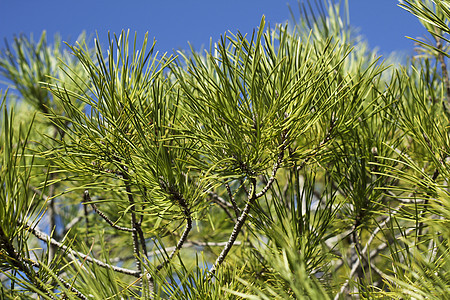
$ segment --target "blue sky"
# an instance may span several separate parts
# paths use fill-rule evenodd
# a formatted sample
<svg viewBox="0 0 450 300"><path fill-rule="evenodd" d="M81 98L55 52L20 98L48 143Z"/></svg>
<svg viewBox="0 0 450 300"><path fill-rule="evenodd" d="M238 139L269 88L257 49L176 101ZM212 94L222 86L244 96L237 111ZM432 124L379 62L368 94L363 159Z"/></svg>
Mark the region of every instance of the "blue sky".
<svg viewBox="0 0 450 300"><path fill-rule="evenodd" d="M146 31L157 40L156 49L162 52L188 48L188 42L192 43L197 50L203 45L209 46L210 36L215 42L226 30L246 32L250 33L259 24L263 13L270 24L281 23L291 19L287 3L297 12L297 0L231 0L225 1L203 0L166 1L162 0L136 0L124 1L112 0L108 1L100 0L57 1L53 0L24 0L20 1L8 0L0 0L0 10L2 14L0 21L0 48L4 48L4 39L11 41L15 35L22 33L28 35L33 34L36 40L45 29L50 37L59 32L65 41L74 41L84 29L88 34L98 32L100 39L106 42L108 30L119 33L121 29L128 29L132 32L136 31L141 38ZM384 56L393 51L412 54L413 43L404 36L423 36L425 32L416 18L397 6L398 0L349 0L350 10L350 23L359 28L359 32L366 37L371 47L377 47Z"/></svg>

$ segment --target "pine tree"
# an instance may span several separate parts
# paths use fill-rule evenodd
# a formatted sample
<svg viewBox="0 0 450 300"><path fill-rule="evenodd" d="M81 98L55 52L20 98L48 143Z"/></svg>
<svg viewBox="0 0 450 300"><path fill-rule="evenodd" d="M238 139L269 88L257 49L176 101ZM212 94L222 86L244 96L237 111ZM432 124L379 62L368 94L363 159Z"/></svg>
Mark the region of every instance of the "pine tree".
<svg viewBox="0 0 450 300"><path fill-rule="evenodd" d="M402 1L400 6L416 15L430 33L431 41L416 40L420 46L419 54L402 63L380 59L341 17L342 5L299 5L300 18L292 25L266 26L264 16L252 35L228 33L203 53L182 50L175 55L161 55L146 34L141 45L129 31L109 35L107 41L80 36L76 43L64 45L58 37L48 46L44 32L39 41L22 36L1 52L0 72L16 91L3 93L1 105L0 282L1 299L345 299L349 298L442 299L450 298L450 266L449 249L450 229L449 157L450 85L447 69L450 5L444 0Z"/></svg>

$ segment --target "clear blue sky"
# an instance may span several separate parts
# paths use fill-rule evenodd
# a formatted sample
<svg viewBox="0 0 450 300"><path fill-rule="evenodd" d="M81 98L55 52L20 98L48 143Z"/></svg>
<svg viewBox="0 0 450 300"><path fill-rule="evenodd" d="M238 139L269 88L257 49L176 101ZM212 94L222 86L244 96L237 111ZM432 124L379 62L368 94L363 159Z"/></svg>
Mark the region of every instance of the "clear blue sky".
<svg viewBox="0 0 450 300"><path fill-rule="evenodd" d="M151 0L110 1L98 0L59 1L51 0L24 0L20 1L8 0L0 0L0 10L2 14L0 21L0 47L4 49L4 40L12 41L14 35L22 33L28 35L32 32L36 39L45 29L50 37L59 32L64 40L74 41L81 31L85 30L88 34L98 32L100 39L106 42L108 30L119 33L121 29L129 29L140 37L146 32L157 40L156 49L162 52L188 48L188 40L197 50L203 45L209 46L210 36L215 42L226 30L248 32L258 26L262 15L272 24L284 22L291 19L287 4L289 3L295 12L297 8L297 0L229 0L225 1L205 0L161 0L157 1ZM356 27L360 28L360 33L366 37L372 47L377 47L382 55L394 51L412 54L413 43L404 36L422 36L425 32L416 18L397 6L398 0L349 0L350 8L350 22Z"/></svg>

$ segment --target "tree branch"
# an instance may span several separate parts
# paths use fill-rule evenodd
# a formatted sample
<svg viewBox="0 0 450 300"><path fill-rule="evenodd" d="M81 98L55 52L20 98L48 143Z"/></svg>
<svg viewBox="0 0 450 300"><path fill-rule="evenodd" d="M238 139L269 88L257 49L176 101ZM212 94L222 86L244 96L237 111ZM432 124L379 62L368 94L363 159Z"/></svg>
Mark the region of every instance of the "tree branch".
<svg viewBox="0 0 450 300"><path fill-rule="evenodd" d="M141 252L139 248L140 244L141 244L145 257L147 258L147 254L145 242L142 231L141 227L136 218L135 206L135 202L132 193L130 185L130 179L128 175L128 170L126 166L122 166L123 170L122 174L125 184L125 188L127 193L130 206L131 216L131 225L133 229L132 231L133 247L134 253L136 256L135 261L136 259L136 264L137 268L142 274L143 270L141 263L142 258L141 256ZM141 242L138 241L141 240Z"/></svg>
<svg viewBox="0 0 450 300"><path fill-rule="evenodd" d="M261 197L268 191L275 180L276 176L276 174L281 165L283 161L284 156L284 152L286 148L285 140L285 136L283 134L282 138L282 142L281 147L276 163L274 164L271 176L267 183L264 187L259 193L255 195L255 199L257 199Z"/></svg>
<svg viewBox="0 0 450 300"><path fill-rule="evenodd" d="M178 202L182 209L185 216L185 218L187 222L183 233L175 248L169 256L164 262L157 266L157 271L161 270L180 250L187 239L189 233L192 228L192 223L191 212L187 204L182 195L175 191L171 191L171 194L174 196L176 201Z"/></svg>
<svg viewBox="0 0 450 300"><path fill-rule="evenodd" d="M217 194L217 193L210 191L208 191L208 193L211 197L211 199L214 203L218 204L218 206L224 210L226 214L230 217L231 220L235 221L234 217L233 216L230 212L229 209L233 209L233 205L228 202Z"/></svg>
<svg viewBox="0 0 450 300"><path fill-rule="evenodd" d="M30 267L28 262L18 254L14 247L14 246L7 236L3 230L2 226L0 226L0 247L6 251L7 257L10 261L9 263L16 269L25 274L34 285L43 293L48 294L46 287L42 283L38 277L38 273L34 271L32 267ZM50 299L55 299L53 296L49 295Z"/></svg>
<svg viewBox="0 0 450 300"><path fill-rule="evenodd" d="M230 250L236 240L239 233L241 229L244 224L250 209L250 207L257 198L256 195L256 179L252 178L252 190L246 205L241 215L236 222L232 232L228 241L226 245L222 251L214 264L209 271L210 271L211 275L214 275L218 266L222 264Z"/></svg>
<svg viewBox="0 0 450 300"><path fill-rule="evenodd" d="M94 203L93 204L88 190L85 190L84 195L84 201L85 203L89 203L95 212L101 217L112 227L118 230L129 232L135 231L133 230L135 229L119 226L117 225L108 218L104 213L100 211Z"/></svg>
<svg viewBox="0 0 450 300"><path fill-rule="evenodd" d="M236 202L229 185L228 183L225 183L225 186L231 202L232 204L233 209L236 215L236 218L240 217L239 216L240 211L238 207L237 206Z"/></svg>
<svg viewBox="0 0 450 300"><path fill-rule="evenodd" d="M88 298L74 287L72 286L74 285L70 284L64 280L64 279L59 276L58 275L58 280L68 289L72 291L77 297L84 300L88 300Z"/></svg>
<svg viewBox="0 0 450 300"><path fill-rule="evenodd" d="M136 271L123 268L107 264L101 261L79 252L73 250L63 244L58 242L40 230L34 227L27 223L25 229L33 234L37 238L45 242L49 242L50 244L55 246L73 256L73 258L78 257L92 263L94 263L101 267L106 268L112 269L114 271L128 275L136 277L140 277L141 273L140 271Z"/></svg>

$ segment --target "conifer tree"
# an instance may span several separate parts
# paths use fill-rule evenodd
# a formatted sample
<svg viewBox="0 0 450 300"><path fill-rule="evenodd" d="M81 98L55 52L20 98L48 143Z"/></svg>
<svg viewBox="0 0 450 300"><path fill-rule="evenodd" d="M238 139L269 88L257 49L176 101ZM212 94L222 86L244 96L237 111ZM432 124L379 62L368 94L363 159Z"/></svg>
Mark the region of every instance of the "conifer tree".
<svg viewBox="0 0 450 300"><path fill-rule="evenodd" d="M300 16L291 24L267 27L264 17L252 34L228 33L204 52L181 51L173 55L160 54L146 34L142 42L127 31L91 40L81 35L76 43L63 44L59 38L49 46L44 32L38 42L22 35L1 52L0 71L13 90L2 92L0 136L0 298L13 299L347 299L351 298L440 299L450 298L450 227L449 158L450 85L447 67L450 5L444 0L402 1L399 6L414 14L430 33L430 40L416 40L420 47L417 55L401 63L378 57L345 21L346 5L299 3Z"/></svg>

